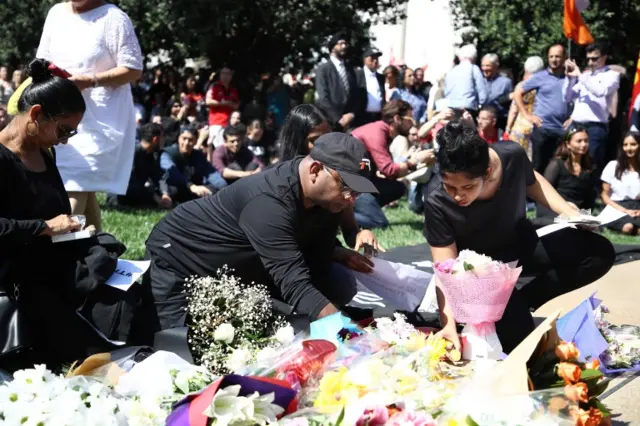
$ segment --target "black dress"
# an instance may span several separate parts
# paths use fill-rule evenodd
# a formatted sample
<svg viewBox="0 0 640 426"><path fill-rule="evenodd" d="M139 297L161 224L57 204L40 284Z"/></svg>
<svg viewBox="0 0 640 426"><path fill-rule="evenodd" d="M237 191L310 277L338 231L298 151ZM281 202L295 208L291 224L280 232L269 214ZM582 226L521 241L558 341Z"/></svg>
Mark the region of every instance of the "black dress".
<svg viewBox="0 0 640 426"><path fill-rule="evenodd" d="M593 207L595 201L594 182L594 173L590 170L581 170L580 174L576 176L569 171L562 159L556 158L549 163L545 172L545 177L565 200L573 203L581 209L589 209ZM541 206L537 206L537 217L554 217L557 215L546 207Z"/></svg>
<svg viewBox="0 0 640 426"><path fill-rule="evenodd" d="M101 343L75 312L75 259L69 255L72 246L64 244L52 244L50 237L39 236L46 227L45 221L60 215L72 213L68 198L55 163L55 152L41 151L47 169L42 172L31 172L19 157L0 143L0 245L0 287L14 295L14 285L19 289L18 305L28 321L30 338L36 350L30 356L21 355L22 361L29 362L26 358L51 365L77 359L85 355L87 346ZM13 369L13 360L0 359L0 368Z"/></svg>

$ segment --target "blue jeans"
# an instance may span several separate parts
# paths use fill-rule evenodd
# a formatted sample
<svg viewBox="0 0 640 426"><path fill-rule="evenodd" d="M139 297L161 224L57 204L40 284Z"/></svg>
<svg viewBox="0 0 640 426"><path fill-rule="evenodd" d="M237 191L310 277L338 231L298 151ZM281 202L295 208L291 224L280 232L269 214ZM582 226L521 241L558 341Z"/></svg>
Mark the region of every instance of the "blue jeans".
<svg viewBox="0 0 640 426"><path fill-rule="evenodd" d="M405 187L404 183L390 179L382 179L372 176L371 180L378 190L379 194L375 196L370 194L362 194L356 201L354 205L354 210L356 222L361 228L370 229L387 227L389 223L381 208L390 203L399 199L404 195Z"/></svg>
<svg viewBox="0 0 640 426"><path fill-rule="evenodd" d="M423 194L424 184L421 183L411 182L408 195L409 206L410 210L417 214L422 214L424 211L424 203Z"/></svg>

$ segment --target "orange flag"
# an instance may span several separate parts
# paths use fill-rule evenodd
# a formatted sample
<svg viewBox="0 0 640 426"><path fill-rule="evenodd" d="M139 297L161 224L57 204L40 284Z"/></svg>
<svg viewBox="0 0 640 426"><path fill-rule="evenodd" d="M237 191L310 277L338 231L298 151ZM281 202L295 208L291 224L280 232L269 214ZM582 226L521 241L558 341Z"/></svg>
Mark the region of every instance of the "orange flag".
<svg viewBox="0 0 640 426"><path fill-rule="evenodd" d="M564 24L563 24L565 36L571 39L578 44L581 45L589 44L594 42L594 38L589 31L582 18L581 13L576 0L565 0L564 3Z"/></svg>

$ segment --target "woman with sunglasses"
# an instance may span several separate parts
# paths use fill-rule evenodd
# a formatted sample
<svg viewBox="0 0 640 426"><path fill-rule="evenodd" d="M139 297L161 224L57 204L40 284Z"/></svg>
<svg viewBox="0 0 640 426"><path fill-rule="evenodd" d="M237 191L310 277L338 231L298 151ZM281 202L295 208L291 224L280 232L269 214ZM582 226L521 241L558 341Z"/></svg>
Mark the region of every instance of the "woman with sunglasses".
<svg viewBox="0 0 640 426"><path fill-rule="evenodd" d="M576 208L565 201L543 176L534 171L524 149L515 142L500 142L489 146L480 136L473 125L463 120L450 122L438 133L437 140L440 147L437 153L439 171L430 181L425 192L425 235L430 246L434 262L457 258L460 250L469 249L504 262L518 261L523 267L521 278L511 297L501 320L495 324L504 352L509 353L533 330L534 324L530 309L536 309L553 298L591 283L605 274L613 265L615 254L612 244L603 236L584 230L568 228L538 238L535 227L526 218L526 203L527 197L559 214L574 216L579 214ZM437 295L443 329L441 334L459 347L460 343L456 328L456 321L438 284Z"/></svg>
<svg viewBox="0 0 640 426"><path fill-rule="evenodd" d="M37 350L31 354L40 362L72 361L87 355L86 348L95 342L85 323L76 315L76 306L72 302L78 295L73 291L77 260L72 256L81 241L53 244L50 237L80 230L82 224L71 216L71 206L55 162L55 146L66 144L70 136L74 135L85 111L85 101L75 84L63 76L63 72L52 66L45 60L36 59L28 66L27 73L29 77L14 94L9 103L9 112L15 117L0 134L0 214L0 293L10 294L27 321L31 340ZM0 368L10 367L7 359L0 344ZM4 339L3 328L0 332L0 342ZM7 318L0 311L0 318ZM0 310L8 305L2 303Z"/></svg>
<svg viewBox="0 0 640 426"><path fill-rule="evenodd" d="M573 124L567 130L563 141L558 148L554 158L546 168L544 176L562 197L573 206L579 209L591 209L595 202L595 193L593 189L595 180L593 165L589 153L589 137L585 128L579 125ZM537 218L542 219L539 224L551 224L556 214L551 210L541 205L537 205Z"/></svg>

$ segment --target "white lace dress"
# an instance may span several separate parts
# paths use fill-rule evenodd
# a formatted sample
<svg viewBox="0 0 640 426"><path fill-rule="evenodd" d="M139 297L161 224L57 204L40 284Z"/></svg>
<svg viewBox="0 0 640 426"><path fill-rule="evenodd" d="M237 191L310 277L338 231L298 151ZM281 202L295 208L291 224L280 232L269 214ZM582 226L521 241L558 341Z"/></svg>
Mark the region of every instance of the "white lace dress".
<svg viewBox="0 0 640 426"><path fill-rule="evenodd" d="M57 163L67 191L80 192L108 192L125 195L132 166L135 143L135 113L130 84L117 87L102 87L85 89L82 93L86 103L86 111L78 129L78 134L70 139L67 145L57 146ZM142 69L142 57L139 44L129 17L115 5L107 4L84 13L74 14L67 3L59 3L51 8L46 19L38 51L37 57L46 59L72 74L97 74L121 65L131 69Z"/></svg>

